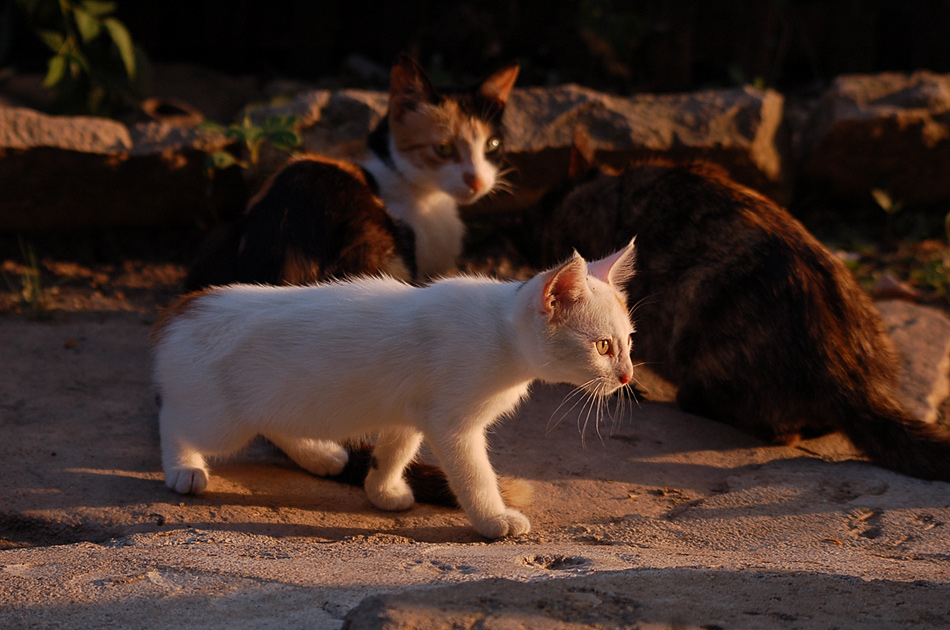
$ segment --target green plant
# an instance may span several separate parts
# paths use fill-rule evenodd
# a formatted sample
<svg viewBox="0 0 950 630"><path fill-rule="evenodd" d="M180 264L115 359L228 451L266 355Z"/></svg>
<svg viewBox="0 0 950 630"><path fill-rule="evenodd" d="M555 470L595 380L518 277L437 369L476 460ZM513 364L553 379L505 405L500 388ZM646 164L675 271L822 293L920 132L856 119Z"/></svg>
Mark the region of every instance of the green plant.
<svg viewBox="0 0 950 630"><path fill-rule="evenodd" d="M117 3L98 0L16 0L37 35L52 52L43 86L54 91L57 110L67 113L88 113L98 115L114 115L137 104L142 94L144 55L134 46L129 30L113 15Z"/></svg>
<svg viewBox="0 0 950 630"><path fill-rule="evenodd" d="M29 308L29 313L33 318L42 319L49 317L48 300L47 290L43 287L40 265L39 261L32 246L21 238L18 238L20 249L25 265L19 270L19 286L4 273L4 278L11 293L15 295L15 300L27 304Z"/></svg>
<svg viewBox="0 0 950 630"><path fill-rule="evenodd" d="M280 151L291 152L301 143L301 137L295 128L298 119L294 116L273 116L264 120L260 126L253 123L249 114L245 114L240 122L230 124L226 127L218 123L206 122L199 125L199 129L223 134L228 138L241 144L248 157L245 161L227 150L221 150L209 155L206 163L210 176L217 170L223 170L236 165L242 168L258 171L260 163L260 153L266 142Z"/></svg>

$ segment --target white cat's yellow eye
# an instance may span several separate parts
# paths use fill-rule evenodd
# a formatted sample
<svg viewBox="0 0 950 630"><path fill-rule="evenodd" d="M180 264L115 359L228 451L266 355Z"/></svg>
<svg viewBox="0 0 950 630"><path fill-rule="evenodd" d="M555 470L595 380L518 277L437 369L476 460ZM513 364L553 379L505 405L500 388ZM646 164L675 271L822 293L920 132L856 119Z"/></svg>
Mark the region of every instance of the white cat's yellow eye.
<svg viewBox="0 0 950 630"><path fill-rule="evenodd" d="M455 153L454 145L450 142L441 142L434 145L434 150L438 156L444 158L448 158L452 157Z"/></svg>
<svg viewBox="0 0 950 630"><path fill-rule="evenodd" d="M607 355L611 350L612 345L610 340L599 340L595 342L595 346L597 351L600 355Z"/></svg>
<svg viewBox="0 0 950 630"><path fill-rule="evenodd" d="M485 144L485 153L491 153L499 149L501 145L501 139L495 136L488 138Z"/></svg>

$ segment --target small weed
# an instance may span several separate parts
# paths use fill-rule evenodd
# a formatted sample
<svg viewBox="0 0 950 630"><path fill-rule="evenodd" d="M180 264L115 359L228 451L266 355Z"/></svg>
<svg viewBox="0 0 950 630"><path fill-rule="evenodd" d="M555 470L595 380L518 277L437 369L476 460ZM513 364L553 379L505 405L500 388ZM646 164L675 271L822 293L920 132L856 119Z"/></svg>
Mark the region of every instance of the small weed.
<svg viewBox="0 0 950 630"><path fill-rule="evenodd" d="M198 126L201 130L223 134L228 138L241 144L248 157L245 161L227 150L216 151L207 158L206 166L211 177L216 170L224 170L235 165L254 172L254 176L259 168L261 151L266 142L280 151L291 152L301 143L301 138L295 129L297 118L293 116L273 116L266 119L261 126L255 125L247 113L240 122L231 124L227 127L215 122L205 122Z"/></svg>
<svg viewBox="0 0 950 630"><path fill-rule="evenodd" d="M36 319L45 319L51 316L48 306L48 294L43 285L40 264L32 246L20 237L19 242L21 254L25 264L20 268L18 281L13 280L4 272L3 277L10 291L14 296L14 300L27 305L29 315Z"/></svg>

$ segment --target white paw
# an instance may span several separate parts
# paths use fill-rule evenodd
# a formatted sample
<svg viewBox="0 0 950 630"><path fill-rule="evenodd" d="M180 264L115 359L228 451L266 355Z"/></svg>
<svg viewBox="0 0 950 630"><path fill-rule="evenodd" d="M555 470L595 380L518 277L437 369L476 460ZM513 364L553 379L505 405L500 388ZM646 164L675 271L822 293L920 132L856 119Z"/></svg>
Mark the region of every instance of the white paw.
<svg viewBox="0 0 950 630"><path fill-rule="evenodd" d="M336 442L324 440L303 439L294 443L292 451L287 453L295 462L310 473L320 476L329 476L336 475L342 472L348 460L348 455L345 449Z"/></svg>
<svg viewBox="0 0 950 630"><path fill-rule="evenodd" d="M396 482L381 484L374 479L374 471L370 471L364 485L368 498L373 505L380 509L388 511L401 511L409 509L414 503L414 497L411 489L404 479L400 479Z"/></svg>
<svg viewBox="0 0 950 630"><path fill-rule="evenodd" d="M484 519L477 521L472 521L475 528L481 535L491 539L501 538L507 536L518 536L530 532L530 521L522 513L512 509L506 509L503 513Z"/></svg>
<svg viewBox="0 0 950 630"><path fill-rule="evenodd" d="M165 476L166 480L166 485L170 488L181 494L200 494L205 490L208 484L208 475L207 471L200 468L186 467L176 467L167 472Z"/></svg>

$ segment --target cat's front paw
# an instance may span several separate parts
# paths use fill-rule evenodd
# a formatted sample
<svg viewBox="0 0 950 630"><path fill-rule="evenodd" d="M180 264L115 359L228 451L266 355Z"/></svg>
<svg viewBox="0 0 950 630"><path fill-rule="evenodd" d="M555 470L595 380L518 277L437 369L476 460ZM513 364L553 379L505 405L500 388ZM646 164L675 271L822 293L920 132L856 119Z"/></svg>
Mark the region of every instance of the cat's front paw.
<svg viewBox="0 0 950 630"><path fill-rule="evenodd" d="M380 509L388 511L401 511L409 509L414 503L414 498L411 488L402 478L395 482L385 483L379 483L375 478L374 471L371 470L367 477L364 485L368 498L373 505Z"/></svg>
<svg viewBox="0 0 950 630"><path fill-rule="evenodd" d="M176 467L166 471L166 485L170 488L181 494L199 494L205 490L208 484L208 472L200 468L186 467Z"/></svg>
<svg viewBox="0 0 950 630"><path fill-rule="evenodd" d="M481 535L491 539L495 539L510 536L518 536L530 532L530 522L528 518L520 512L512 509L506 509L503 513L484 519L482 519L477 522L473 520L473 524L475 528Z"/></svg>

